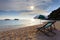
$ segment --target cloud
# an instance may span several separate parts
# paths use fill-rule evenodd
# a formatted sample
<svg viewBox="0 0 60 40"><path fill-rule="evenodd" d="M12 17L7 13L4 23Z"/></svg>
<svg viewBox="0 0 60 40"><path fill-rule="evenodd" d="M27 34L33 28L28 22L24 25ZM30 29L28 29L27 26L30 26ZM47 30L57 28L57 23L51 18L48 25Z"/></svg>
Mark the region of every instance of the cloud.
<svg viewBox="0 0 60 40"><path fill-rule="evenodd" d="M33 6L31 5L35 6L36 10L37 9L43 8L40 6L45 6L46 5L47 6L49 2L50 4L51 0L0 0L0 10L29 10L29 6Z"/></svg>
<svg viewBox="0 0 60 40"><path fill-rule="evenodd" d="M17 18L23 17L23 18L32 18L33 16L35 16L35 15L40 15L40 14L45 15L45 16L49 14L48 12L51 12L53 10L57 8L60 7L60 0L0 0L0 18L7 18L7 17L10 18L11 17L11 18L14 18L17 17ZM30 6L34 6L34 10L30 10ZM8 15L5 15L6 13L8 13ZM12 16L10 14L13 14ZM49 11L47 12L47 11ZM53 8L52 7L53 7ZM16 15L17 14L17 15ZM3 15L3 16L2 15ZM19 15L19 16L18 15ZM2 17L1 17L2 16Z"/></svg>
<svg viewBox="0 0 60 40"><path fill-rule="evenodd" d="M13 16L6 15L6 16L3 15L2 17L0 16L0 18L7 18L7 16L8 16L8 18L15 18L16 17L16 18L19 18L22 17L22 18L33 18L33 16L35 16L35 15L43 14L43 15L48 15L48 12L47 11L45 11L48 8L50 3L52 3L52 0L0 0L0 12L5 12L9 14L11 13L14 14ZM35 7L34 10L30 10L30 6L34 6ZM19 13L20 15L19 16L15 16L15 14L18 14ZM10 12L10 13L9 13ZM13 12L13 13L12 12ZM16 13L15 12L16 12ZM1 14L1 13L0 13ZM14 14L15 13L15 14Z"/></svg>

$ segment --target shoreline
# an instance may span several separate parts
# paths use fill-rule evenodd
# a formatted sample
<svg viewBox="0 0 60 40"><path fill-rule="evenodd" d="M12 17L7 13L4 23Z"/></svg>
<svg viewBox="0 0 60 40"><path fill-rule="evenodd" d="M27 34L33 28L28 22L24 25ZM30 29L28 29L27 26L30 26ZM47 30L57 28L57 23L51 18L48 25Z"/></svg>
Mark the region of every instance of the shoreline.
<svg viewBox="0 0 60 40"><path fill-rule="evenodd" d="M6 29L6 31L8 31L15 30L27 28L32 27L39 26L43 24L39 24L37 25L25 26L18 28L6 28L2 28L2 31L1 30L0 28L0 32L2 32L4 32L5 30ZM17 26L18 26L18 25L17 24Z"/></svg>
<svg viewBox="0 0 60 40"><path fill-rule="evenodd" d="M27 38L27 39L30 39L31 36L33 36L34 34L36 34L36 28L42 26L40 24L39 25L33 25L33 26L24 27L24 28L12 29L12 30L2 31L0 32L0 38L1 40L5 39L8 40L11 39L11 40L25 40ZM28 36L29 36L29 37ZM11 37L11 38L10 38ZM28 38L27 37L28 37Z"/></svg>
<svg viewBox="0 0 60 40"><path fill-rule="evenodd" d="M9 27L0 29L0 32L8 31L15 30L27 28L31 27L40 26L42 25L42 27L44 23L47 23L45 22L42 24L33 25L29 26L31 25L25 26L18 27L21 25L16 25L15 29L14 27L10 28ZM13 26L15 26L14 24Z"/></svg>
<svg viewBox="0 0 60 40"><path fill-rule="evenodd" d="M5 40L3 39L7 40L11 40L9 39L13 40L46 40L44 39L48 40L46 39L50 40L49 39L51 40L57 38L55 39L57 40L58 37L59 39L60 35L60 24L59 26L60 22L56 22L55 25L56 23L56 28L59 30L55 33L57 33L55 37L52 37L50 38L45 35L44 35L41 33L37 34L36 32L36 28L41 27L46 23L40 25L40 24L32 26L30 26L22 28L14 29L6 31L0 32L0 40ZM58 24L58 28L57 26ZM40 39L38 39L38 38L39 38Z"/></svg>

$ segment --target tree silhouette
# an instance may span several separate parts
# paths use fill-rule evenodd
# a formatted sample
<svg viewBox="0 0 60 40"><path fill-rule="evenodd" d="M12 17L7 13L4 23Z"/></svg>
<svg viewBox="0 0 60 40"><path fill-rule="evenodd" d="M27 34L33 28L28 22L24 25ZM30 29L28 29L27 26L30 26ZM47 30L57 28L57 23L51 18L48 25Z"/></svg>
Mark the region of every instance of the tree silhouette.
<svg viewBox="0 0 60 40"><path fill-rule="evenodd" d="M60 20L60 8L59 8L55 10L50 13L50 15L48 15L48 19L51 20Z"/></svg>

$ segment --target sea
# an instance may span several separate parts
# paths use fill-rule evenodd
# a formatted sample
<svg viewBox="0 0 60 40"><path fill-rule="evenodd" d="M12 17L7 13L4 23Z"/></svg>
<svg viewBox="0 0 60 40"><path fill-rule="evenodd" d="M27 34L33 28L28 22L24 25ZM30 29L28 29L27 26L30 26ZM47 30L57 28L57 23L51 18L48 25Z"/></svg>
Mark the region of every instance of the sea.
<svg viewBox="0 0 60 40"><path fill-rule="evenodd" d="M42 24L44 24L42 23L46 21L42 20L44 21L37 19L33 19L29 20L25 19L20 19L22 20L0 20L0 31L5 31L14 29L26 27L35 25Z"/></svg>

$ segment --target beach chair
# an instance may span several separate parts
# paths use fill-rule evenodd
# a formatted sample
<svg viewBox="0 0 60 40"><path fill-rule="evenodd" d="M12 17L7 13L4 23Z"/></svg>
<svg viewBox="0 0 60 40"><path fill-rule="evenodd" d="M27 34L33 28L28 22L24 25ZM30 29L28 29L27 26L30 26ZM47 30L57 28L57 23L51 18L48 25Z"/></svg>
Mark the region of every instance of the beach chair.
<svg viewBox="0 0 60 40"><path fill-rule="evenodd" d="M37 33L39 31L45 34L46 36L53 36L53 35L56 35L56 33L55 32L53 32L53 29L55 29L55 25L54 24L57 21L49 22L42 27L37 28ZM53 25L53 26L52 25ZM53 26L54 26L54 27Z"/></svg>

